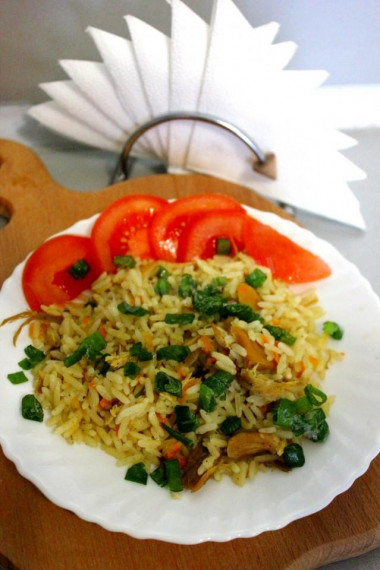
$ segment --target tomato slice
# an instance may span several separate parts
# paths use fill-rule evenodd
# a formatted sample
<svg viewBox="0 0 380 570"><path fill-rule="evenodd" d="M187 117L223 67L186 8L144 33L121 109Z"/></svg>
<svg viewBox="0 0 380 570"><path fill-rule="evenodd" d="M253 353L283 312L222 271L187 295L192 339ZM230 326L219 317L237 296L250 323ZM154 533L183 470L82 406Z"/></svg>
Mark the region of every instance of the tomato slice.
<svg viewBox="0 0 380 570"><path fill-rule="evenodd" d="M204 211L225 210L244 211L241 205L236 201L230 197L218 194L198 194L179 199L169 204L157 214L153 218L149 233L152 247L156 258L171 261L176 261L179 241L182 234L190 222L195 217L199 217Z"/></svg>
<svg viewBox="0 0 380 570"><path fill-rule="evenodd" d="M328 277L331 273L330 267L318 256L303 248L285 236L281 234L269 226L262 223L257 220L247 216L243 234L246 251L259 265L263 265L270 268L274 277L278 278L291 283L301 283L313 281Z"/></svg>
<svg viewBox="0 0 380 570"><path fill-rule="evenodd" d="M148 228L154 214L161 211L167 205L167 201L161 198L147 195L130 195L115 201L102 212L93 227L91 235L97 266L100 271L112 272L116 269L112 259L117 255L131 255L139 259L155 257L149 243Z"/></svg>
<svg viewBox="0 0 380 570"><path fill-rule="evenodd" d="M61 305L70 300L75 298L83 291L88 289L98 274L94 266L94 261L92 255L92 247L90 238L73 235L63 235L49 239L33 252L26 262L22 277L22 285L25 297L31 309L38 310L44 305L57 304ZM69 269L79 260L85 260L89 266L89 270L83 278L75 278L69 273Z"/></svg>
<svg viewBox="0 0 380 570"><path fill-rule="evenodd" d="M178 261L190 261L196 258L208 259L214 256L217 252L217 244L219 239L223 238L228 240L231 247L231 254L233 255L244 248L244 243L243 232L247 214L234 210L218 210L199 214L190 222L180 238L178 250Z"/></svg>

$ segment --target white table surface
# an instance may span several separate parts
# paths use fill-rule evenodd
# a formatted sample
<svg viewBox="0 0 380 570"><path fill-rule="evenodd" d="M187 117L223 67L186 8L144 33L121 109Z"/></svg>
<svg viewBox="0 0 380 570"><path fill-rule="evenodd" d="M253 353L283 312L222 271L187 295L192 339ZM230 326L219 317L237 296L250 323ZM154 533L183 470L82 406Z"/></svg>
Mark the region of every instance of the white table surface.
<svg viewBox="0 0 380 570"><path fill-rule="evenodd" d="M380 296L380 263L379 259L380 241L380 129L353 130L347 133L358 141L358 145L343 153L367 173L367 180L352 183L351 187L360 202L362 211L367 227L365 231L341 224L300 211L296 212L296 216L303 225L320 237L330 242L348 259L355 264L371 284L376 294ZM108 186L118 158L112 154L83 147L49 132L24 115L27 105L0 105L0 137L20 142L32 148L43 161L53 178L62 185L68 188L84 191L96 190ZM331 570L380 570L380 548L353 559L334 563L322 568ZM157 165L139 164L133 170L133 176L145 175L154 173Z"/></svg>

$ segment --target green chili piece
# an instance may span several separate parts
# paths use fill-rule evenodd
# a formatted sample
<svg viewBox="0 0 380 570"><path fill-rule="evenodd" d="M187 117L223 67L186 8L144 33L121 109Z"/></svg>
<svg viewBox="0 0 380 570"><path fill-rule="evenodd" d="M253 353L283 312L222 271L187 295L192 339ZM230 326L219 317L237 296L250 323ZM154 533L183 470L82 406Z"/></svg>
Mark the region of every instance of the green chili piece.
<svg viewBox="0 0 380 570"><path fill-rule="evenodd" d="M335 322L331 321L325 321L323 324L323 331L328 335L334 339L337 340L341 340L343 337L343 331L339 325Z"/></svg>
<svg viewBox="0 0 380 570"><path fill-rule="evenodd" d="M327 400L327 395L323 392L314 386L310 384L308 384L304 389L305 394L310 403L314 406L320 406L326 402Z"/></svg>
<svg viewBox="0 0 380 570"><path fill-rule="evenodd" d="M125 363L124 370L124 374L125 376L133 379L138 375L140 371L140 367L134 362L130 362Z"/></svg>
<svg viewBox="0 0 380 570"><path fill-rule="evenodd" d="M154 387L155 391L160 392L166 392L178 397L182 397L182 383L175 378L163 372L158 372L155 377Z"/></svg>
<svg viewBox="0 0 380 570"><path fill-rule="evenodd" d="M196 283L193 278L190 274L184 274L179 282L178 291L179 294L182 298L191 297L196 288Z"/></svg>
<svg viewBox="0 0 380 570"><path fill-rule="evenodd" d="M172 345L166 346L161 348L157 350L157 360L173 360L177 362L183 362L186 358L191 352L188 346L181 345Z"/></svg>
<svg viewBox="0 0 380 570"><path fill-rule="evenodd" d="M252 287L256 289L257 288L261 287L266 280L267 276L261 269L257 268L256 268L245 278L245 282Z"/></svg>
<svg viewBox="0 0 380 570"><path fill-rule="evenodd" d="M117 307L119 311L120 312L125 315L128 315L136 317L142 317L150 313L149 312L149 311L140 306L133 306L129 304L125 301L122 301Z"/></svg>
<svg viewBox="0 0 380 570"><path fill-rule="evenodd" d="M184 436L180 433L164 423L161 423L162 427L175 439L182 443L188 447L192 447L194 446L194 442L190 439Z"/></svg>
<svg viewBox="0 0 380 570"><path fill-rule="evenodd" d="M266 323L265 327L268 331L275 339L276 340L283 342L289 346L293 345L296 341L296 337L295 337L288 331L279 327L267 324Z"/></svg>
<svg viewBox="0 0 380 570"><path fill-rule="evenodd" d="M28 379L23 371L19 371L17 372L11 373L7 375L8 380L13 384L15 385L27 382L29 380Z"/></svg>
<svg viewBox="0 0 380 570"><path fill-rule="evenodd" d="M227 238L217 238L216 241L216 254L221 255L229 255L231 252L231 243L229 239Z"/></svg>
<svg viewBox="0 0 380 570"><path fill-rule="evenodd" d="M168 481L168 485L171 492L180 492L183 490L183 486L181 473L181 469L179 463L177 459L167 459L164 463L167 477Z"/></svg>
<svg viewBox="0 0 380 570"><path fill-rule="evenodd" d="M226 435L232 435L236 432L241 428L241 419L237 416L228 416L222 423L220 427L221 431Z"/></svg>
<svg viewBox="0 0 380 570"><path fill-rule="evenodd" d="M168 478L166 472L166 470L164 464L162 464L157 468L151 473L150 472L150 476L155 483L161 487L165 487L168 483Z"/></svg>
<svg viewBox="0 0 380 570"><path fill-rule="evenodd" d="M42 407L40 403L33 394L29 394L22 397L21 408L21 413L23 418L33 421L42 422L43 420L43 411Z"/></svg>
<svg viewBox="0 0 380 570"><path fill-rule="evenodd" d="M87 275L90 270L90 266L85 259L80 259L72 265L68 270L69 273L74 279L79 280L77 279L82 279Z"/></svg>
<svg viewBox="0 0 380 570"><path fill-rule="evenodd" d="M288 444L284 449L283 454L283 460L287 466L293 468L298 467L302 467L305 463L305 459L303 450L302 446L296 443Z"/></svg>
<svg viewBox="0 0 380 570"><path fill-rule="evenodd" d="M194 431L198 426L199 422L195 414L191 412L189 406L185 405L177 405L174 409L176 420L176 422L179 432L186 433Z"/></svg>
<svg viewBox="0 0 380 570"><path fill-rule="evenodd" d="M136 263L136 260L130 255L118 255L113 257L113 264L120 268L131 268L135 267Z"/></svg>
<svg viewBox="0 0 380 570"><path fill-rule="evenodd" d="M202 382L200 386L199 399L199 404L201 408L207 412L211 412L215 409L216 405L216 399L213 390L203 383Z"/></svg>
<svg viewBox="0 0 380 570"><path fill-rule="evenodd" d="M218 371L206 378L202 383L202 385L205 385L212 390L216 398L220 397L224 397L228 389L234 378L232 374L226 371L222 370L218 370Z"/></svg>
<svg viewBox="0 0 380 570"><path fill-rule="evenodd" d="M167 313L164 320L166 324L192 324L195 318L195 314L193 313Z"/></svg>
<svg viewBox="0 0 380 570"><path fill-rule="evenodd" d="M145 466L143 462L139 462L129 467L127 471L125 476L125 480L145 485L147 484L148 476Z"/></svg>
<svg viewBox="0 0 380 570"><path fill-rule="evenodd" d="M131 355L132 356L136 357L139 361L144 362L149 361L153 359L153 354L143 347L141 342L136 342L138 343L133 344L130 349L129 351Z"/></svg>

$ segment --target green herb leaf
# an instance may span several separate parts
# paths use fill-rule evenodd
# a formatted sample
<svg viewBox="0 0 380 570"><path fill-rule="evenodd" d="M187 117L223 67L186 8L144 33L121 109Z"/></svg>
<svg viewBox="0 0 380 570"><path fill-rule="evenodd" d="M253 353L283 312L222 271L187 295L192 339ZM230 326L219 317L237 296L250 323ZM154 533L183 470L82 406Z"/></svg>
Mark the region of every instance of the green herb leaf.
<svg viewBox="0 0 380 570"><path fill-rule="evenodd" d="M178 397L182 397L182 383L175 378L163 372L158 372L155 377L154 389L158 392L166 392Z"/></svg>
<svg viewBox="0 0 380 570"><path fill-rule="evenodd" d="M252 287L256 289L257 288L261 287L266 280L267 276L261 269L257 268L256 268L245 278L245 282Z"/></svg>
<svg viewBox="0 0 380 570"><path fill-rule="evenodd" d="M241 429L241 419L237 416L228 416L222 423L220 427L221 431L226 435L232 435L240 429Z"/></svg>
<svg viewBox="0 0 380 570"><path fill-rule="evenodd" d="M335 322L331 321L327 321L323 323L323 331L332 338L336 340L341 340L343 337L343 331L339 325Z"/></svg>
<svg viewBox="0 0 380 570"><path fill-rule="evenodd" d="M166 424L162 422L162 427L175 439L179 441L188 447L192 447L194 446L194 442L190 439L184 436L180 433L176 431Z"/></svg>
<svg viewBox="0 0 380 570"><path fill-rule="evenodd" d="M130 362L125 363L124 370L124 374L125 376L133 379L138 375L140 371L140 367L134 362Z"/></svg>
<svg viewBox="0 0 380 570"><path fill-rule="evenodd" d="M221 255L229 255L231 252L231 243L229 239L227 238L217 238L216 241L216 254Z"/></svg>
<svg viewBox="0 0 380 570"><path fill-rule="evenodd" d="M153 354L143 347L141 342L138 342L133 345L132 346L129 351L131 355L132 356L136 357L139 361L144 362L149 361L153 359Z"/></svg>
<svg viewBox="0 0 380 570"><path fill-rule="evenodd" d="M197 286L196 283L193 278L190 274L184 274L180 281L178 288L178 292L181 297L184 298L192 296L192 295L195 290Z"/></svg>
<svg viewBox="0 0 380 570"><path fill-rule="evenodd" d="M43 411L42 407L40 403L33 394L29 394L22 397L21 408L21 413L23 418L34 421L41 422L43 421Z"/></svg>
<svg viewBox="0 0 380 570"><path fill-rule="evenodd" d="M17 372L11 373L7 375L8 380L13 384L15 385L27 382L29 380L28 379L23 371L19 371Z"/></svg>
<svg viewBox="0 0 380 570"><path fill-rule="evenodd" d="M130 315L136 317L141 317L146 315L149 314L149 311L140 306L133 306L129 304L125 301L122 301L117 307L119 311L120 312L125 315Z"/></svg>
<svg viewBox="0 0 380 570"><path fill-rule="evenodd" d="M147 484L148 476L145 466L143 462L139 462L129 467L127 471L125 476L125 480L133 482L140 484L145 485Z"/></svg>
<svg viewBox="0 0 380 570"><path fill-rule="evenodd" d="M131 268L135 267L136 263L136 260L130 255L118 255L113 257L113 261L114 265L120 268Z"/></svg>
<svg viewBox="0 0 380 570"><path fill-rule="evenodd" d="M270 334L277 340L282 342L290 346L294 344L295 343L297 339L291 333L286 330L279 327L267 324L266 323L265 327Z"/></svg>
<svg viewBox="0 0 380 570"><path fill-rule="evenodd" d="M189 406L183 405L177 405L174 409L176 420L176 422L178 429L181 433L187 433L195 430L198 426L199 422L195 414L191 412Z"/></svg>
<svg viewBox="0 0 380 570"><path fill-rule="evenodd" d="M191 352L189 347L182 345L172 345L166 346L161 348L157 350L157 360L173 360L179 362L183 362L186 358Z"/></svg>
<svg viewBox="0 0 380 570"><path fill-rule="evenodd" d="M171 492L181 492L183 489L181 470L179 463L177 459L167 459L164 463L167 477L168 481L168 485Z"/></svg>
<svg viewBox="0 0 380 570"><path fill-rule="evenodd" d="M82 279L87 275L90 270L90 266L85 259L80 259L72 265L68 270L69 273L74 279L79 280L77 279Z"/></svg>
<svg viewBox="0 0 380 570"><path fill-rule="evenodd" d="M192 324L195 318L195 314L191 313L167 313L164 320L166 324Z"/></svg>

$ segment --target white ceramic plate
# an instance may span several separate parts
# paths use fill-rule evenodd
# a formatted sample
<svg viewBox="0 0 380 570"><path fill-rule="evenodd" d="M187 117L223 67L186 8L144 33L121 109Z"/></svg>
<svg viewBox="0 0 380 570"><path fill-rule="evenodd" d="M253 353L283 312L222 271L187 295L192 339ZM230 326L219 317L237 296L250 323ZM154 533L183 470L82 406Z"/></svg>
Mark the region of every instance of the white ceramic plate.
<svg viewBox="0 0 380 570"><path fill-rule="evenodd" d="M150 481L146 487L124 481L125 469L116 467L113 458L98 450L81 445L69 446L43 424L24 420L19 412L22 395L33 392L31 382L16 386L7 381L7 374L18 369L17 362L24 356L23 349L29 342L25 331L14 349L11 338L19 323L0 328L0 441L4 452L16 465L19 472L31 481L53 502L76 513L79 517L97 523L109 530L124 532L136 538L149 538L184 544L192 544L207 541L225 541L239 537L252 537L262 532L280 528L295 520L322 509L366 471L371 461L380 452L380 303L369 284L352 264L343 258L331 245L296 225L271 214L248 209L251 214L325 259L333 270L332 276L316 284L321 303L326 310L326 318L336 321L345 329L343 341L333 341L338 349L346 353L344 361L331 367L324 384L324 391L337 396L329 417L330 437L324 444L305 443L306 465L286 474L277 471L260 474L240 489L226 478L220 483L211 481L197 493L184 492L180 500L172 500L167 492ZM21 289L22 263L4 284L0 296L0 321L27 308ZM64 233L88 234L95 218L77 223Z"/></svg>

